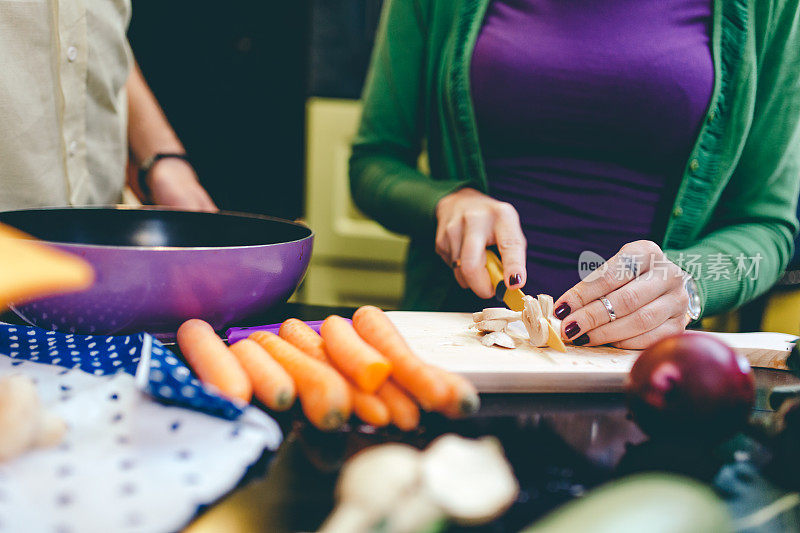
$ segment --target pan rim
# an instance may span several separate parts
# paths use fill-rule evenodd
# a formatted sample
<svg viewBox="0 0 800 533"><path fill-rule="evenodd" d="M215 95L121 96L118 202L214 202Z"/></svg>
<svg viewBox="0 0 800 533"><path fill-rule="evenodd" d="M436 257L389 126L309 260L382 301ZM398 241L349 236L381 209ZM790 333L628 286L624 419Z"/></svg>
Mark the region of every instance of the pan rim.
<svg viewBox="0 0 800 533"><path fill-rule="evenodd" d="M315 237L315 233L307 224L261 214L222 210L214 212L191 211L163 206L136 206L111 204L110 205L72 206L44 206L4 210L0 210L0 216L7 213L46 211L95 210L180 212L204 215L221 215L264 220L285 224L303 229L310 233L306 236L295 240L264 244L225 246L154 246L132 245L119 245L75 243L41 239L34 237L38 242L68 248L129 250L142 251L210 251L263 248L304 242Z"/></svg>

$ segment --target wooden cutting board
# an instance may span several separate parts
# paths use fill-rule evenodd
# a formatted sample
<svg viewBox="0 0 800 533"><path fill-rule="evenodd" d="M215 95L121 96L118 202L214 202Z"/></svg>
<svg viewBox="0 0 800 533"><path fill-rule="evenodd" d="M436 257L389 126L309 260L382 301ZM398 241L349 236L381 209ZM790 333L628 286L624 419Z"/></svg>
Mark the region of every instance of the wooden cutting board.
<svg viewBox="0 0 800 533"><path fill-rule="evenodd" d="M427 362L463 375L471 380L480 392L528 393L533 392L617 392L623 389L626 377L639 352L634 350L622 350L611 347L585 347L567 346L567 354L547 348L535 348L521 341L516 349L483 346L476 331L469 328L473 321L470 313L408 312L389 312L388 315L417 354ZM747 356L753 366L786 369L785 362L796 336L778 333L749 333L725 334L713 333L724 341Z"/></svg>

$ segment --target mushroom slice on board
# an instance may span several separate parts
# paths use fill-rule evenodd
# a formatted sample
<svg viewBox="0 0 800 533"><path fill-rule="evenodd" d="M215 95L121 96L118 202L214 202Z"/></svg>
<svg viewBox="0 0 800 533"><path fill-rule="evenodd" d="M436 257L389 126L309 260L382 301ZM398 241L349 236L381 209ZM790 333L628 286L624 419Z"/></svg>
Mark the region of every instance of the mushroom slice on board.
<svg viewBox="0 0 800 533"><path fill-rule="evenodd" d="M544 319L540 306L537 300L530 296L525 296L523 299L524 306L523 313L523 321L529 334L531 344L536 347L545 346L549 337L549 332L547 327L543 325L539 319Z"/></svg>
<svg viewBox="0 0 800 533"><path fill-rule="evenodd" d="M506 308L487 308L482 311L482 320L496 320L515 321L521 319L521 312L516 312Z"/></svg>
<svg viewBox="0 0 800 533"><path fill-rule="evenodd" d="M483 320L483 321L476 323L475 326L479 331L484 332L493 332L502 331L505 327L508 321L504 320Z"/></svg>
<svg viewBox="0 0 800 533"><path fill-rule="evenodd" d="M503 331L507 334L514 339L524 340L528 340L529 336L526 328L522 320L520 320L509 322L507 324Z"/></svg>
<svg viewBox="0 0 800 533"><path fill-rule="evenodd" d="M553 315L554 309L554 302L553 297L547 294L539 294L537 297L539 303L543 314L545 317L549 317Z"/></svg>
<svg viewBox="0 0 800 533"><path fill-rule="evenodd" d="M509 335L503 331L497 331L488 333L481 338L481 343L485 346L490 346L495 345L506 348L514 349L516 346L514 339Z"/></svg>
<svg viewBox="0 0 800 533"><path fill-rule="evenodd" d="M438 438L423 452L422 467L423 482L436 502L447 514L460 523L476 525L488 522L500 515L515 501L519 490L517 481L498 441L492 437L475 440L467 439L450 434Z"/></svg>

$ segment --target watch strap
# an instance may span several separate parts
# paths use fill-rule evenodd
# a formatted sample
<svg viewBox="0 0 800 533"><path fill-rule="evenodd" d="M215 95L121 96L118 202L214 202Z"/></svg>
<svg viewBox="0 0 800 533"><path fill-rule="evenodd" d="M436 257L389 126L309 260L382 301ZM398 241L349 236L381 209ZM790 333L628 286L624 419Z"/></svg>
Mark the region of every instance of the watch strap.
<svg viewBox="0 0 800 533"><path fill-rule="evenodd" d="M151 188L147 182L147 177L150 172L157 162L163 159L173 158L182 160L186 162L191 166L192 164L186 153L164 153L156 153L145 160L140 166L138 172L138 186L146 198L151 198L152 194Z"/></svg>

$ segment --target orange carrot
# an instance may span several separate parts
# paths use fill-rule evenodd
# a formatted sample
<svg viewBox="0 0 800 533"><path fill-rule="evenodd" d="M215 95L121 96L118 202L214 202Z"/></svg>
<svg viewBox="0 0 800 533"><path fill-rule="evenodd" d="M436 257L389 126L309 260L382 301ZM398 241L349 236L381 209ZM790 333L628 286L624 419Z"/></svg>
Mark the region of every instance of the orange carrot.
<svg viewBox="0 0 800 533"><path fill-rule="evenodd" d="M192 319L183 323L178 330L177 335L178 344L184 356L198 376L201 382L216 387L222 395L246 403L250 402L252 395L252 385L246 373L230 350L218 336L209 324L199 319Z"/></svg>
<svg viewBox="0 0 800 533"><path fill-rule="evenodd" d="M325 349L323 340L321 336L303 321L295 318L290 318L282 323L279 330L279 336L312 357L324 362L329 362Z"/></svg>
<svg viewBox="0 0 800 533"><path fill-rule="evenodd" d="M278 335L309 355L330 365L330 360L326 354L322 337L303 321L293 318L285 321L280 328ZM364 422L377 427L388 425L391 419L388 408L383 401L375 395L362 391L348 381L353 403L353 410L356 416Z"/></svg>
<svg viewBox="0 0 800 533"><path fill-rule="evenodd" d="M296 390L294 382L282 366L278 363L257 343L249 339L244 339L230 346L231 350L251 380L257 398L269 408L278 411L283 411L291 407L295 400Z"/></svg>
<svg viewBox="0 0 800 533"><path fill-rule="evenodd" d="M390 361L393 369L392 378L414 397L425 410L434 410L442 407L447 401L449 394L448 387L440 381L430 367L417 357L412 351L402 336L388 317L381 309L373 306L363 306L356 311L353 317L353 325L360 336Z"/></svg>
<svg viewBox="0 0 800 533"><path fill-rule="evenodd" d="M418 427L420 418L420 413L419 409L412 399L392 381L387 381L377 390L377 396L384 401L390 412L392 423L400 429L404 431L410 431Z"/></svg>
<svg viewBox="0 0 800 533"><path fill-rule="evenodd" d="M353 411L357 417L367 424L377 427L387 426L391 421L391 413L385 401L380 398L375 394L371 394L360 390L351 384L351 391L353 403Z"/></svg>
<svg viewBox="0 0 800 533"><path fill-rule="evenodd" d="M315 426L324 431L333 430L342 426L349 419L352 409L352 401L347 381L328 365L313 358L280 337L268 332L255 332L248 337L260 345L283 367L294 380L304 413Z"/></svg>
<svg viewBox="0 0 800 533"><path fill-rule="evenodd" d="M444 406L439 409L440 412L450 418L460 418L474 413L478 411L480 407L480 399L477 390L471 382L462 376L437 367L432 367L433 371L438 375L440 380L447 385L449 392L448 399Z"/></svg>
<svg viewBox="0 0 800 533"><path fill-rule="evenodd" d="M338 315L331 315L323 322L320 332L325 344L325 349L334 366L355 383L358 387L367 392L375 392L388 378L392 370L392 365L376 350L361 339L348 321Z"/></svg>

